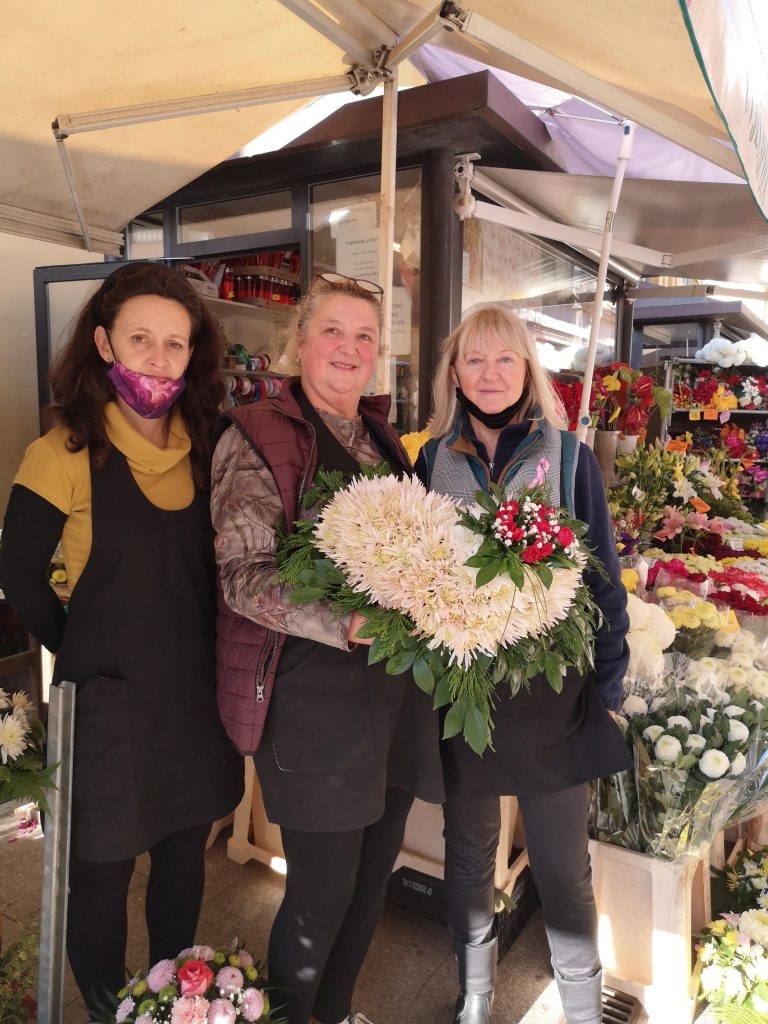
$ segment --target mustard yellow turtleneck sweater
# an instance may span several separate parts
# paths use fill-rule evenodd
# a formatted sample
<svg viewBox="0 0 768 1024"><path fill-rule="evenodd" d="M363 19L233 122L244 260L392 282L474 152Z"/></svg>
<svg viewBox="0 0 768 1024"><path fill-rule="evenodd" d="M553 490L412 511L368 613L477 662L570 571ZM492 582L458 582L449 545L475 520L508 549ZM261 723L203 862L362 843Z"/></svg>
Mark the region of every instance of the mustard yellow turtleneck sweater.
<svg viewBox="0 0 768 1024"><path fill-rule="evenodd" d="M14 482L27 488L55 506L68 517L62 534L61 545L70 587L74 587L88 559L92 542L91 507L91 471L87 449L74 453L67 450L68 428L60 426L53 429L29 446ZM194 487L189 456L191 444L183 419L178 411L172 412L167 447L161 449L145 438L128 422L115 402L107 404L104 409L107 435L114 446L125 455L135 481L147 499L161 509L172 511L186 508L194 499Z"/></svg>

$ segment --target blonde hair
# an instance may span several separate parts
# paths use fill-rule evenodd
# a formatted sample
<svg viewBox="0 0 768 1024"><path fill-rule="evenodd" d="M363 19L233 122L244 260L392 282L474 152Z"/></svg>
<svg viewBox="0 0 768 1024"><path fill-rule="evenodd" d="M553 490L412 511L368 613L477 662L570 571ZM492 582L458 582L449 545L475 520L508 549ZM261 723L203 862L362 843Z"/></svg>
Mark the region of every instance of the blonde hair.
<svg viewBox="0 0 768 1024"><path fill-rule="evenodd" d="M567 424L562 405L548 373L540 363L536 346L525 323L500 304L487 304L468 315L442 343L440 357L433 379L433 412L427 426L433 437L441 437L451 432L459 407L455 392L456 387L451 370L470 348L483 350L491 339L498 340L505 348L525 359L527 372L528 403L521 416L531 415L538 406L539 417L558 429L567 429Z"/></svg>
<svg viewBox="0 0 768 1024"><path fill-rule="evenodd" d="M307 323L314 316L321 301L326 297L346 296L366 301L371 305L376 314L376 323L380 333L382 326L382 306L379 295L364 289L355 284L354 280L350 279L342 283L327 282L321 278L316 278L312 283L306 294L297 305L297 313L294 327L296 344L300 347L304 337Z"/></svg>

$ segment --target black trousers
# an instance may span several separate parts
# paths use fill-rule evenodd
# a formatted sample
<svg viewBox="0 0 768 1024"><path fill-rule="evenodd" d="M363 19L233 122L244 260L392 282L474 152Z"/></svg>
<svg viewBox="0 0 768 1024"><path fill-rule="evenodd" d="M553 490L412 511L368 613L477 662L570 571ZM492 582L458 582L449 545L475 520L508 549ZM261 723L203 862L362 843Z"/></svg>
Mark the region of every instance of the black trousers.
<svg viewBox="0 0 768 1024"><path fill-rule="evenodd" d="M414 797L398 788L388 788L383 817L368 827L346 832L304 832L281 828L287 871L285 897L275 919L269 940L268 973L270 985L275 987L270 999L279 1017L293 1024L307 1024L310 1013L322 1024L339 1024L350 1013L353 990L385 900L387 883L401 846L407 817Z"/></svg>
<svg viewBox="0 0 768 1024"><path fill-rule="evenodd" d="M67 953L75 979L89 1011L98 1012L107 992L116 993L126 982L127 906L128 887L135 867L135 858L111 862L72 861L70 865L67 931ZM193 945L203 895L205 845L211 826L207 824L179 831L166 837L149 850L151 861L145 910L149 941L150 965L164 958L175 958L181 950Z"/></svg>

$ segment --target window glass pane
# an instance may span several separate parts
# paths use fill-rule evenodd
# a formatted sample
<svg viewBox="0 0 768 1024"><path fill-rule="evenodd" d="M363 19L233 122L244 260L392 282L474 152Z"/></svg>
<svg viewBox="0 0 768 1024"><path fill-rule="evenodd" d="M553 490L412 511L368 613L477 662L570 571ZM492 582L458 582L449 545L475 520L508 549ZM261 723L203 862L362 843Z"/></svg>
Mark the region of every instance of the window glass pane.
<svg viewBox="0 0 768 1024"><path fill-rule="evenodd" d="M466 315L475 305L486 302L502 302L526 321L538 343L542 362L552 371L571 367L575 351L588 343L594 306L596 275L569 260L560 252L539 239L487 221L470 218L464 222L464 246L462 276L462 315ZM616 304L605 302L599 332L599 340L611 353L615 352Z"/></svg>
<svg viewBox="0 0 768 1024"><path fill-rule="evenodd" d="M222 202L182 208L179 213L179 243L291 229L291 196L289 191L261 196L256 196Z"/></svg>
<svg viewBox="0 0 768 1024"><path fill-rule="evenodd" d="M421 246L421 179L420 168L398 171L396 182L393 280L389 282L378 281L378 253L380 218L380 179L377 175L314 186L311 199L312 272L332 271L373 281L392 289L393 315L389 364L389 391L393 399L392 419L398 430L405 432L417 429L419 336L419 301ZM375 391L375 376L365 391L370 394Z"/></svg>

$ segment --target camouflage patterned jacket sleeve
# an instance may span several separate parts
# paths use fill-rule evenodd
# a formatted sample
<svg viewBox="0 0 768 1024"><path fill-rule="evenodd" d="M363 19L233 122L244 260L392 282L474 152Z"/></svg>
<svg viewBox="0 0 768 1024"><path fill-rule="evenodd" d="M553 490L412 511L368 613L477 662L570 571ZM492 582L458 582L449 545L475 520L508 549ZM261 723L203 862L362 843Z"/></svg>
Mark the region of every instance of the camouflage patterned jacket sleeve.
<svg viewBox="0 0 768 1024"><path fill-rule="evenodd" d="M273 630L319 642L348 651L347 635L350 616L337 620L323 602L301 605L293 604L288 597L288 589L277 582L275 557L277 545L276 525L282 514L282 505L274 479L259 455L237 429L230 428L223 434L215 450L212 468L211 512L216 535L216 558L226 603L235 612Z"/></svg>

